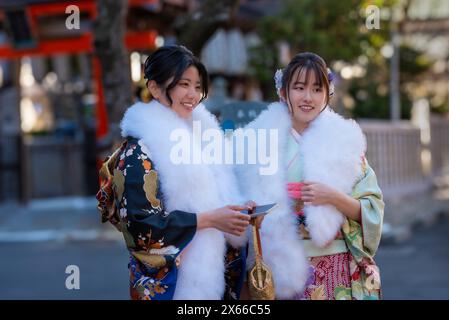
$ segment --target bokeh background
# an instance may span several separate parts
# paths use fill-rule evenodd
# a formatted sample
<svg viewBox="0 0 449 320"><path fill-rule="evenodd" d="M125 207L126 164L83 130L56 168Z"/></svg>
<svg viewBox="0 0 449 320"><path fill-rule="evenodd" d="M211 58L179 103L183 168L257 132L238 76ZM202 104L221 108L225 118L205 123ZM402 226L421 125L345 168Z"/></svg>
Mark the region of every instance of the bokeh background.
<svg viewBox="0 0 449 320"><path fill-rule="evenodd" d="M0 299L128 299L127 251L121 236L110 225L101 225L94 196L98 187L97 169L100 162L120 140L118 125L127 107L135 101L148 101L149 97L143 78L142 65L148 55L163 44L183 44L193 51L205 64L210 74L211 86L206 106L218 119L224 129L239 127L253 119L272 101L277 100L273 78L276 69L285 67L294 54L304 51L314 51L326 60L336 77L336 94L330 104L339 114L357 119L367 137L368 145L367 158L377 174L386 202L382 242L377 257L381 272L385 299L449 299L449 74L449 0L319 0L222 0L74 0L70 1L18 0L14 1L0 0ZM66 267L76 265L80 272L80 289L66 289Z"/></svg>

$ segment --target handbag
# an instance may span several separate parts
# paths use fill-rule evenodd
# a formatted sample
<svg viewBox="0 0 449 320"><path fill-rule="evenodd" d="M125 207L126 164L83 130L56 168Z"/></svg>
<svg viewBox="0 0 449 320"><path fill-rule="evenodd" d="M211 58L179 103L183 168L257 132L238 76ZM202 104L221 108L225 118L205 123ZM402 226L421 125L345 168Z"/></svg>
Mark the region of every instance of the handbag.
<svg viewBox="0 0 449 320"><path fill-rule="evenodd" d="M275 295L274 283L271 270L268 265L263 262L261 242L259 232L257 226L253 222L253 241L255 253L255 263L251 270L248 273L248 283L249 293L252 300L275 300Z"/></svg>

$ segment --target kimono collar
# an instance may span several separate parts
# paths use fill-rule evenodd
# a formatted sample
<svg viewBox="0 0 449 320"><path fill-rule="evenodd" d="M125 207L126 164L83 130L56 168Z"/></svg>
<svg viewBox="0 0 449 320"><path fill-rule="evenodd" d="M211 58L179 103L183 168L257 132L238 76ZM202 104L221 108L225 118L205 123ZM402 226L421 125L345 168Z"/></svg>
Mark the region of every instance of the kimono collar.
<svg viewBox="0 0 449 320"><path fill-rule="evenodd" d="M291 130L291 134L296 143L300 143L299 142L301 138L301 134L299 133L292 127Z"/></svg>

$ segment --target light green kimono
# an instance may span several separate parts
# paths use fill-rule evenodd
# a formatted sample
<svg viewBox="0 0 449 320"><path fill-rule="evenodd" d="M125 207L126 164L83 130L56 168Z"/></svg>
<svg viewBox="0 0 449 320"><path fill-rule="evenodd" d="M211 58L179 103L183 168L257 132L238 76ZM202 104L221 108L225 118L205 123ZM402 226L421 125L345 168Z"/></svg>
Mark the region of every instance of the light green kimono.
<svg viewBox="0 0 449 320"><path fill-rule="evenodd" d="M304 246L306 253L309 257L315 257L346 252L350 252L350 260L349 264L351 280L351 292L341 292L339 298L360 299L379 299L381 294L379 269L375 264L373 258L378 248L380 242L384 209L384 203L382 199L382 193L378 185L375 173L366 160L363 155L362 169L363 173L361 177L355 184L352 191L351 196L355 199L359 200L361 204L361 223L346 218L341 230L344 239L336 239L329 246L322 248L313 245L311 241L304 240ZM288 144L287 155L288 167L287 178L288 182L299 182L303 180L303 157L298 147L298 142L301 137L292 129Z"/></svg>

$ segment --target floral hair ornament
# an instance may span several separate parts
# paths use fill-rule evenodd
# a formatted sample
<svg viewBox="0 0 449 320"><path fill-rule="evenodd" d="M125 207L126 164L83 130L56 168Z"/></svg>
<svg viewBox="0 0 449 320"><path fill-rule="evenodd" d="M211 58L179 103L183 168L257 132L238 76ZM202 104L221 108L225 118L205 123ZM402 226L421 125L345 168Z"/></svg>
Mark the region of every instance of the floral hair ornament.
<svg viewBox="0 0 449 320"><path fill-rule="evenodd" d="M327 68L329 84L329 98L330 98L334 95L335 87L334 83L335 77L334 73L330 70L332 69Z"/></svg>
<svg viewBox="0 0 449 320"><path fill-rule="evenodd" d="M276 90L277 94L280 99L280 101L284 101L280 93L280 91L282 87L282 83L283 71L282 69L278 69L276 72L274 77Z"/></svg>

